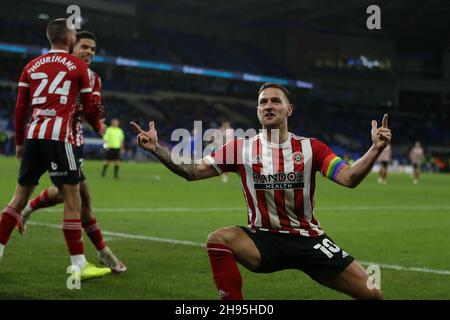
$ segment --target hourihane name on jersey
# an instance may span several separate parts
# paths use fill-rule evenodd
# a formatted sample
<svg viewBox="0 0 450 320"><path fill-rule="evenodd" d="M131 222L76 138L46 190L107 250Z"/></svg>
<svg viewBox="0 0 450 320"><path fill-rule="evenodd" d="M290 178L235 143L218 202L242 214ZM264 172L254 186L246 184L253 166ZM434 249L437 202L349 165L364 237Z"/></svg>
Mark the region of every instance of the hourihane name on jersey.
<svg viewBox="0 0 450 320"><path fill-rule="evenodd" d="M34 72L42 65L49 63L53 63L55 62L63 64L69 71L72 71L77 69L76 65L71 61L66 58L59 55L54 55L50 57L48 56L39 59L26 71L30 74Z"/></svg>

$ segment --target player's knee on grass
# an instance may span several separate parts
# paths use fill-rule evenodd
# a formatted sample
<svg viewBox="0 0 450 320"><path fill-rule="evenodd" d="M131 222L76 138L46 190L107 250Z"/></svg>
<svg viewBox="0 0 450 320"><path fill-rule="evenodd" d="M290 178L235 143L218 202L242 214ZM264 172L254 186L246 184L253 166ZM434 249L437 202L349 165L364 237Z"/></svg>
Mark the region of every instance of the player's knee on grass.
<svg viewBox="0 0 450 320"><path fill-rule="evenodd" d="M353 261L345 270L335 277L329 278L325 278L318 280L318 282L335 290L345 293L358 300L382 300L382 294L381 290L371 285L368 272L357 262Z"/></svg>
<svg viewBox="0 0 450 320"><path fill-rule="evenodd" d="M373 300L382 300L383 298L382 291L378 289L373 289L372 292L372 294L370 299Z"/></svg>
<svg viewBox="0 0 450 320"><path fill-rule="evenodd" d="M361 266L359 277L353 279L359 283L357 285L355 282L355 290L352 289L352 296L357 299L362 300L382 300L382 294L381 290L375 287L370 285L369 274Z"/></svg>
<svg viewBox="0 0 450 320"><path fill-rule="evenodd" d="M361 288L359 289L353 294L354 298L361 300L382 300L382 294L381 290L373 286L369 285L370 282L369 275L364 269L360 285L357 287Z"/></svg>
<svg viewBox="0 0 450 320"><path fill-rule="evenodd" d="M353 295L354 298L360 300L382 300L383 298L382 293L380 289L372 288L374 289L365 288L365 289Z"/></svg>

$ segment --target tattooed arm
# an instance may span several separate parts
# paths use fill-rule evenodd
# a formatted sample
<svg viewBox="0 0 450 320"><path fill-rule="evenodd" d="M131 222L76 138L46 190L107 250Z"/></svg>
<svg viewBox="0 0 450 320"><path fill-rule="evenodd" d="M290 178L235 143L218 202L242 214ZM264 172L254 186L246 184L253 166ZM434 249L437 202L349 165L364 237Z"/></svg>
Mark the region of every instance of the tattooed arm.
<svg viewBox="0 0 450 320"><path fill-rule="evenodd" d="M157 132L153 120L149 124L149 131L143 131L135 122L131 122L132 126L138 134L137 139L139 146L155 155L166 167L174 173L190 181L203 179L219 175L218 173L211 164L202 159L192 164L179 163L182 161L175 161L178 159L172 159L171 154L165 149L158 144Z"/></svg>
<svg viewBox="0 0 450 320"><path fill-rule="evenodd" d="M205 161L200 160L193 164L185 164L183 163L177 164L173 161L169 152L158 144L156 144L154 151L151 151L166 167L174 173L184 178L189 181L199 180L219 175L212 165ZM142 146L143 141L141 141L140 145ZM141 140L144 140L142 137Z"/></svg>

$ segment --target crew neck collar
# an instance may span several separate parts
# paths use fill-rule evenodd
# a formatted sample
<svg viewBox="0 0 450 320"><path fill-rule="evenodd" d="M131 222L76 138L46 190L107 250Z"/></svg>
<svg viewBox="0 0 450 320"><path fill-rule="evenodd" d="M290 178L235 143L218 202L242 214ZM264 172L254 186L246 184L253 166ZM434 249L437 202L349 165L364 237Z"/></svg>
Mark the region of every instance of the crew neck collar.
<svg viewBox="0 0 450 320"><path fill-rule="evenodd" d="M266 146L272 148L282 148L289 147L291 143L292 134L289 131L288 134L287 140L280 144L279 144L268 141L264 136L263 132L261 132L260 135L261 143Z"/></svg>

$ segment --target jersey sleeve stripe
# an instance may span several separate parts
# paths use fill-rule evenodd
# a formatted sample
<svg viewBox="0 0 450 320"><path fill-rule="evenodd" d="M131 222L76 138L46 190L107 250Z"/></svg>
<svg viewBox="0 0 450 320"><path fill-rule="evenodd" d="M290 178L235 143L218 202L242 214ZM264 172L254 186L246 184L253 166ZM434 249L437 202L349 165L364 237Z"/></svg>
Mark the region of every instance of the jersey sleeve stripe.
<svg viewBox="0 0 450 320"><path fill-rule="evenodd" d="M205 160L211 164L218 173L218 174L222 174L223 172L220 168L216 163L214 159L209 155L204 158L204 160Z"/></svg>
<svg viewBox="0 0 450 320"><path fill-rule="evenodd" d="M100 96L101 95L100 92L96 91L91 92L93 93L91 94Z"/></svg>
<svg viewBox="0 0 450 320"><path fill-rule="evenodd" d="M25 82L19 82L18 85L20 87L29 87L29 84Z"/></svg>
<svg viewBox="0 0 450 320"><path fill-rule="evenodd" d="M92 88L83 88L85 89L81 89L80 92L81 93L88 93L92 92Z"/></svg>

